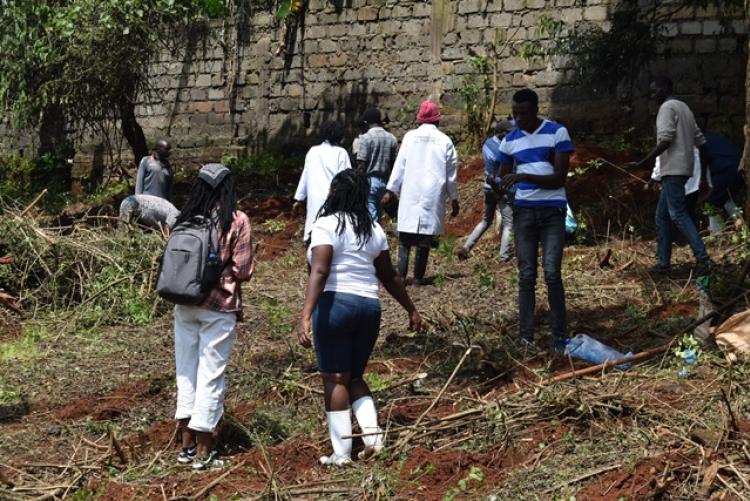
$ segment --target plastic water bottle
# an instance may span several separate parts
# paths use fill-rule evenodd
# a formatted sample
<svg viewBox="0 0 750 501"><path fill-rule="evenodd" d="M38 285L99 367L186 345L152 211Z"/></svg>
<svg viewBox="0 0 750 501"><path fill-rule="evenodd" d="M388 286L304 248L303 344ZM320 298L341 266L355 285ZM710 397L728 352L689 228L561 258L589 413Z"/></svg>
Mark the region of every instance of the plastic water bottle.
<svg viewBox="0 0 750 501"><path fill-rule="evenodd" d="M624 354L596 340L585 334L580 333L568 340L565 349L564 354L594 364L602 364L611 360L617 360L632 356L632 352ZM623 370L628 368L633 364L626 362L615 367L616 369Z"/></svg>
<svg viewBox="0 0 750 501"><path fill-rule="evenodd" d="M218 264L219 261L217 252L209 251L208 255L207 256L207 263L210 265L214 265Z"/></svg>
<svg viewBox="0 0 750 501"><path fill-rule="evenodd" d="M678 376L682 378L686 377L690 374L692 367L697 361L697 354L695 350L691 348L687 348L682 351L678 353L678 357L682 360L682 365L678 371Z"/></svg>

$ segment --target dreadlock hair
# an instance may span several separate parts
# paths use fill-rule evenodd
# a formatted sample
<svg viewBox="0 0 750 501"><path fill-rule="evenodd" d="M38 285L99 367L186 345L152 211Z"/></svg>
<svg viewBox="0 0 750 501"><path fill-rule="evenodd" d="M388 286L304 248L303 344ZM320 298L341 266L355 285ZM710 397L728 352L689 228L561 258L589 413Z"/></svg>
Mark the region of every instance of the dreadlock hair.
<svg viewBox="0 0 750 501"><path fill-rule="evenodd" d="M216 188L212 188L205 180L196 177L192 184L189 198L176 221L175 226L188 220L195 216L211 217L213 210L217 213L220 227L225 235L230 231L236 204L236 189L235 180L230 172Z"/></svg>
<svg viewBox="0 0 750 501"><path fill-rule="evenodd" d="M345 229L348 220L353 227L359 245L366 243L372 235L373 227L373 221L368 209L367 202L369 191L369 183L367 177L354 169L345 169L339 173L332 179L328 196L316 217L323 217L335 214L338 220L336 231L340 236Z"/></svg>

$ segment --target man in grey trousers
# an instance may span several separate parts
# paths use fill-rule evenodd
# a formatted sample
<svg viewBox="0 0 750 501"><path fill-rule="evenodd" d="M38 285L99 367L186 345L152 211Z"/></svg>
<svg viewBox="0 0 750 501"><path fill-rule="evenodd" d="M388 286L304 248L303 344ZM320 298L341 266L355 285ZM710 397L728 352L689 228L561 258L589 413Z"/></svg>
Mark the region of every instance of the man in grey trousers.
<svg viewBox="0 0 750 501"><path fill-rule="evenodd" d="M513 124L508 120L503 120L496 123L494 133L485 142L482 148L482 154L484 162L485 180L483 185L485 205L484 215L482 219L473 230L462 247L458 250L457 255L460 259L468 259L470 250L492 224L497 210L501 219L502 231L499 251L501 261L506 262L511 259L511 242L513 219L512 199L514 187L502 193L498 188L496 181L499 171L499 147L501 141L506 134L512 130Z"/></svg>

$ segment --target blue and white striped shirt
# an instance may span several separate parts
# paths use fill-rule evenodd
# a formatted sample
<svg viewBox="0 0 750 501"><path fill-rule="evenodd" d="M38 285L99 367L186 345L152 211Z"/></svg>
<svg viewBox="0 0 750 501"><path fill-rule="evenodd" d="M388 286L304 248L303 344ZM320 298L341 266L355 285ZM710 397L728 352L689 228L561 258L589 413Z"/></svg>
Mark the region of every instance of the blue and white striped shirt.
<svg viewBox="0 0 750 501"><path fill-rule="evenodd" d="M528 133L517 127L506 136L501 143L498 161L502 164L512 165L515 161L516 172L520 174L527 174L547 176L554 174L553 162L555 153L568 153L573 152L574 148L567 129L560 124L545 119L536 131ZM521 207L558 207L565 208L567 203L565 188L551 189L546 189L529 182L520 182L515 185L517 189L514 204Z"/></svg>
<svg viewBox="0 0 750 501"><path fill-rule="evenodd" d="M491 186L486 181L487 176L496 177L498 174L499 160L500 154L500 140L497 136L493 135L484 142L482 149L482 153L484 165L485 180L483 184L484 191L491 191Z"/></svg>

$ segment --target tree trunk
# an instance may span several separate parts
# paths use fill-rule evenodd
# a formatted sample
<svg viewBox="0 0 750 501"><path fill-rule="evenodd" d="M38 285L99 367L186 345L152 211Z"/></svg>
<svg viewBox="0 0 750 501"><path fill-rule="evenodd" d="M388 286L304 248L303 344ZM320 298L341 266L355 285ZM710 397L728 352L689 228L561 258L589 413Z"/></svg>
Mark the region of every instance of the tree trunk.
<svg viewBox="0 0 750 501"><path fill-rule="evenodd" d="M750 33L747 38L748 39L747 56L747 65L745 86L746 102L745 100L746 110L746 119L744 127L744 138L745 138L743 155L740 164L740 169L744 168L746 187L750 191ZM750 194L746 196L744 215L746 222L750 220ZM745 8L748 31L750 31L750 0L745 0Z"/></svg>
<svg viewBox="0 0 750 501"><path fill-rule="evenodd" d="M120 103L120 113L121 127L123 135L130 146L134 156L133 164L137 165L141 158L148 155L149 151L145 136L143 130L136 120L135 111L135 103L124 97Z"/></svg>

